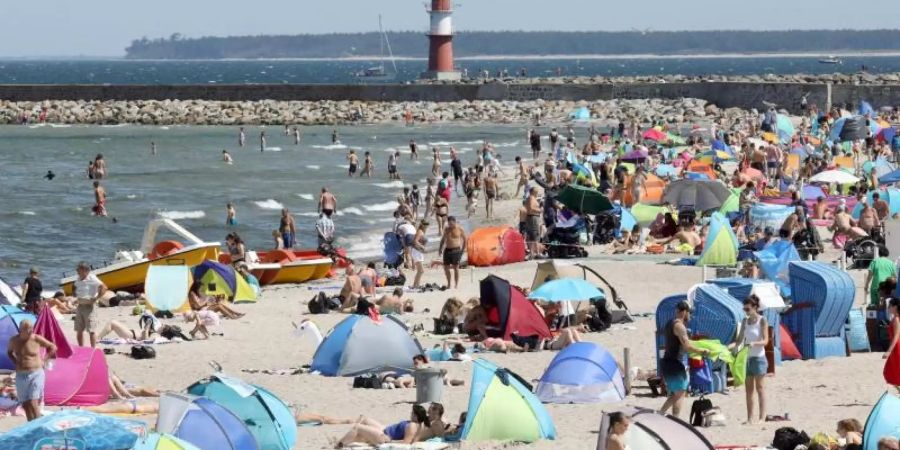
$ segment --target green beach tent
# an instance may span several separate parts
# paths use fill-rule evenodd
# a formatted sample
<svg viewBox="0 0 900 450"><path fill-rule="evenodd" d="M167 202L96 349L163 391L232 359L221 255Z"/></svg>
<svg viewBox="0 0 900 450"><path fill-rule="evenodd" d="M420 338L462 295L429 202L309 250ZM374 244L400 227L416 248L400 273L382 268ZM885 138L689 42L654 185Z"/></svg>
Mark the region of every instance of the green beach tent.
<svg viewBox="0 0 900 450"><path fill-rule="evenodd" d="M656 206L643 203L637 203L630 210L631 213L640 225L644 227L648 226L656 219L659 214L664 214L671 211L667 206ZM672 217L678 217L674 212Z"/></svg>
<svg viewBox="0 0 900 450"><path fill-rule="evenodd" d="M718 211L723 214L727 214L733 212L737 212L740 210L739 206L740 196L743 189L741 188L732 188L730 197L723 204Z"/></svg>
<svg viewBox="0 0 900 450"><path fill-rule="evenodd" d="M530 385L508 369L500 368L484 359L477 359L474 365L467 417L461 435L461 440L476 441L496 441L533 442L543 439L553 440L556 436L556 430L551 417L541 402L533 393Z"/></svg>
<svg viewBox="0 0 900 450"><path fill-rule="evenodd" d="M193 279L202 283L202 289L204 294L210 296L223 295L231 301L236 303L249 302L257 302L257 296L256 291L230 266L213 261L207 260L198 265L193 268Z"/></svg>
<svg viewBox="0 0 900 450"><path fill-rule="evenodd" d="M698 266L732 266L737 263L738 247L738 240L731 227L729 222L722 213L716 212L710 218L710 222L708 234L704 246L703 251L696 264Z"/></svg>

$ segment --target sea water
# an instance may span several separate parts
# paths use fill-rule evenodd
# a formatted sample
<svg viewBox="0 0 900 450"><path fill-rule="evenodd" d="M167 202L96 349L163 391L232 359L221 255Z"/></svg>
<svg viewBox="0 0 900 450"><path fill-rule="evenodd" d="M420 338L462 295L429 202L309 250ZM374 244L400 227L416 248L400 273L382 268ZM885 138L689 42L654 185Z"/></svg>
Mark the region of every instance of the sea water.
<svg viewBox="0 0 900 450"><path fill-rule="evenodd" d="M282 127L246 126L247 145L238 148L238 127L158 126L43 126L0 126L0 276L17 285L32 264L43 268L46 289L52 289L63 273L71 275L80 260L98 266L113 259L116 251L138 249L146 222L158 217L172 218L202 239L221 243L229 232L237 231L252 250L272 247L271 232L278 228L282 208L288 208L296 220L300 247L315 247L315 225L318 196L323 187L328 187L338 198L338 215L334 219L340 244L355 257L381 255L381 236L392 227L392 213L403 187L417 183L424 197L426 179L431 173L431 143L439 144L443 153L455 144L466 167L475 163L482 138L494 143L508 167L516 155L530 155L523 128L510 126L474 126L456 125L339 127L341 145L331 145L331 127L302 127L301 145L294 145L292 136L284 136ZM106 218L92 216L93 190L86 168L98 153L105 157L110 175L101 182L108 194ZM371 151L376 165L372 179L347 176L347 148L356 149L361 167L365 151ZM403 181L389 181L387 171L388 150L400 149L399 168ZM231 201L237 209L237 227L225 226L225 206ZM269 146L282 150L259 152L258 136L265 129ZM420 161L410 161L408 142L414 138L419 144ZM235 161L231 166L222 162L222 150L227 150ZM465 199L453 197L450 205L459 212ZM158 155L150 155L150 141L156 142ZM51 182L43 178L49 169L57 175ZM449 171L449 157L444 156L443 169ZM163 233L162 239L177 238Z"/></svg>

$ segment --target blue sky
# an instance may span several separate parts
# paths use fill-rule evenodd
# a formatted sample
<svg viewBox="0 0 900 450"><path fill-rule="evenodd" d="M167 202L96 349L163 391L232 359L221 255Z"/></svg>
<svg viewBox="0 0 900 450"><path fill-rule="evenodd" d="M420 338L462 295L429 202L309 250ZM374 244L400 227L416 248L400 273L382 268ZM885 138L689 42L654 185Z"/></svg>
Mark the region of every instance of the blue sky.
<svg viewBox="0 0 900 450"><path fill-rule="evenodd" d="M4 38L0 40L0 56L120 56L133 38L168 36L178 31L186 36L349 32L377 29L377 14L383 14L386 29L425 31L428 25L422 0L181 0L3 0L0 23ZM454 24L458 30L628 30L633 28L660 30L853 28L859 29L896 28L900 25L896 0L682 0L607 1L603 0L459 0Z"/></svg>

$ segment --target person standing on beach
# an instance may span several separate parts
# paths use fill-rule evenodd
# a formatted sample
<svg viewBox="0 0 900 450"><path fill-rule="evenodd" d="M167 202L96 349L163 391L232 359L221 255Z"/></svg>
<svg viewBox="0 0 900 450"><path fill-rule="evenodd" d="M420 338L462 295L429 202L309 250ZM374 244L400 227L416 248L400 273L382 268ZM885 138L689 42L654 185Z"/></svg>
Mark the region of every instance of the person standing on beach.
<svg viewBox="0 0 900 450"><path fill-rule="evenodd" d="M888 303L889 323L888 330L891 342L887 351L882 357L886 360L883 372L884 378L887 383L893 386L900 392L900 299L896 298L891 298Z"/></svg>
<svg viewBox="0 0 900 450"><path fill-rule="evenodd" d="M516 168L516 175L518 178L517 189L514 198L519 198L520 193L524 187L526 187L529 180L529 173L527 169L521 156L515 156Z"/></svg>
<svg viewBox="0 0 900 450"><path fill-rule="evenodd" d="M443 233L439 246L439 252L443 257L443 261L444 271L447 282L447 289L454 288L458 288L459 276L459 267L462 257L466 250L466 235L464 231L453 216L447 217L447 226Z"/></svg>
<svg viewBox="0 0 900 450"><path fill-rule="evenodd" d="M541 152L541 137L539 133L538 133L536 129L532 129L530 133L529 139L533 157L534 160L537 160Z"/></svg>
<svg viewBox="0 0 900 450"><path fill-rule="evenodd" d="M281 212L281 216L279 229L281 233L285 249L290 249L294 247L295 243L296 227L294 219L290 214L288 208L283 208Z"/></svg>
<svg viewBox="0 0 900 450"><path fill-rule="evenodd" d="M686 352L701 354L708 357L709 351L699 349L692 344L688 337L686 325L690 320L692 309L685 300L676 305L676 317L668 322L664 329L665 348L664 355L660 362L660 371L664 379L668 396L659 412L664 415L671 407L673 416L679 417L683 401L689 386L688 374L683 362Z"/></svg>
<svg viewBox="0 0 900 450"><path fill-rule="evenodd" d="M107 292L107 287L96 275L91 272L89 265L85 262L80 262L76 269L77 277L74 283L74 295L77 304L74 322L76 337L79 346L84 346L84 332L88 331L91 349L96 347L97 335L99 324L95 306Z"/></svg>
<svg viewBox="0 0 900 450"><path fill-rule="evenodd" d="M331 245L334 239L335 227L334 223L331 218L331 214L321 213L315 225L317 233L317 238L318 248L328 245Z"/></svg>
<svg viewBox="0 0 900 450"><path fill-rule="evenodd" d="M349 162L348 171L348 177L353 177L357 171L358 167L358 163L359 163L357 154L356 154L355 150L351 149L346 157Z"/></svg>
<svg viewBox="0 0 900 450"><path fill-rule="evenodd" d="M240 127L239 132L238 141L239 147L243 148L245 146L246 140L246 134L244 128L245 127Z"/></svg>
<svg viewBox="0 0 900 450"><path fill-rule="evenodd" d="M433 153L432 176L436 177L440 174L441 170L441 166L442 164L438 148L434 146Z"/></svg>
<svg viewBox="0 0 900 450"><path fill-rule="evenodd" d="M226 220L225 222L226 226L233 227L237 225L236 218L236 211L233 203L230 202L226 204Z"/></svg>
<svg viewBox="0 0 900 450"><path fill-rule="evenodd" d="M359 177L366 176L367 178L371 178L374 167L374 163L370 151L366 151L364 159L364 166L362 171Z"/></svg>
<svg viewBox="0 0 900 450"><path fill-rule="evenodd" d="M410 159L413 160L413 159L417 160L418 158L418 146L415 141L414 139L411 139L409 143L410 155Z"/></svg>
<svg viewBox="0 0 900 450"><path fill-rule="evenodd" d="M266 147L266 138L265 131L261 131L260 134L260 151L263 153Z"/></svg>
<svg viewBox="0 0 900 450"><path fill-rule="evenodd" d="M463 170L462 163L459 157L458 153L454 147L450 147L451 167L454 179L454 190L459 196L458 188L463 177Z"/></svg>
<svg viewBox="0 0 900 450"><path fill-rule="evenodd" d="M759 315L759 298L752 294L743 301L743 307L746 317L743 321L740 334L736 342L739 346L749 346L749 353L746 368L745 386L747 407L747 424L753 424L758 423L754 417L754 392L757 396L759 405L758 422L764 422L766 415L764 380L768 370L768 363L765 352L769 341L769 326L765 317Z"/></svg>
<svg viewBox="0 0 900 450"><path fill-rule="evenodd" d="M532 258L536 258L539 254L539 249L541 234L541 218L543 211L541 203L538 199L538 187L532 187L529 191L529 195L524 204L527 217L525 224L526 237L526 242Z"/></svg>
<svg viewBox="0 0 900 450"><path fill-rule="evenodd" d="M15 376L16 396L26 414L26 418L29 422L41 417L41 405L43 401L45 378L44 367L56 356L57 346L40 335L33 333L33 325L29 319L25 319L19 325L19 332L10 338L7 347L7 355L14 365L15 369ZM45 355L40 354L44 351Z"/></svg>
<svg viewBox="0 0 900 450"><path fill-rule="evenodd" d="M337 201L335 196L328 191L327 187L323 187L321 192L320 197L318 204L318 212L323 213L330 216L337 212L336 205Z"/></svg>
<svg viewBox="0 0 900 450"><path fill-rule="evenodd" d="M494 200L498 198L499 194L499 184L497 178L497 174L493 172L493 174L486 176L484 181L485 203L487 221L493 219L493 208Z"/></svg>
<svg viewBox="0 0 900 450"><path fill-rule="evenodd" d="M93 190L95 198L95 204L92 209L95 215L103 217L107 216L107 211L105 206L106 200L106 194L105 189L101 186L99 181L93 181Z"/></svg>
<svg viewBox="0 0 900 450"><path fill-rule="evenodd" d="M31 312L36 315L40 312L40 307L39 305L42 300L43 287L40 278L40 273L38 267L32 267L29 272L29 276L24 281L21 287L23 295L23 301L25 305L25 310Z"/></svg>

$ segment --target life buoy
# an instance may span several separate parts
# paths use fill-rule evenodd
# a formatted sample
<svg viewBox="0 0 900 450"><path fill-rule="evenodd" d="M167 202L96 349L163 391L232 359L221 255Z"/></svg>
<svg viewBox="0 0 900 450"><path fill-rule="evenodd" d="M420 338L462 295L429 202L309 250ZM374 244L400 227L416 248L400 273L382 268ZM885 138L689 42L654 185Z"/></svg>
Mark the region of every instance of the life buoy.
<svg viewBox="0 0 900 450"><path fill-rule="evenodd" d="M177 241L170 241L162 241L156 244L149 255L148 258L152 260L153 259L161 258L172 254L184 248L183 244Z"/></svg>

